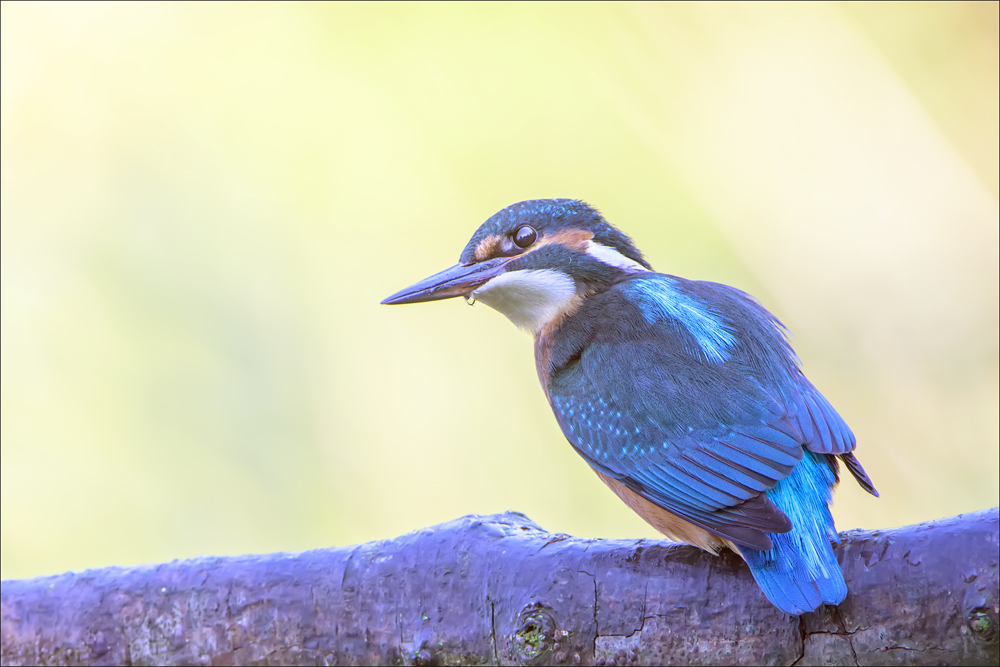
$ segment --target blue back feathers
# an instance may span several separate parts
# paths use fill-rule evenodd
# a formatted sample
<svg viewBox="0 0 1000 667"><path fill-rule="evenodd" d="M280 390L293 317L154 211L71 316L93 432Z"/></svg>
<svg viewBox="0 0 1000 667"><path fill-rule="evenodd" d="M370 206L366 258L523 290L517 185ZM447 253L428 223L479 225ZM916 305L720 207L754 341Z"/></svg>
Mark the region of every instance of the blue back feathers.
<svg viewBox="0 0 1000 667"><path fill-rule="evenodd" d="M814 610L823 603L837 605L846 598L847 588L842 572L830 545L831 540L840 543L829 508L833 486L837 483L836 458L807 451L801 461L788 476L767 492L768 498L791 519L792 531L772 535L773 549L766 551L741 546L740 550L758 584L772 603L787 613L797 615Z"/></svg>
<svg viewBox="0 0 1000 667"><path fill-rule="evenodd" d="M700 302L675 288L675 279L667 276L658 276L651 279L627 281L622 288L628 297L639 306L646 321L653 324L658 321L675 322L684 327L698 346L688 349L688 353L694 356L700 353L708 362L722 362L729 358L728 350L737 343L731 327L721 315L713 311L708 304Z"/></svg>

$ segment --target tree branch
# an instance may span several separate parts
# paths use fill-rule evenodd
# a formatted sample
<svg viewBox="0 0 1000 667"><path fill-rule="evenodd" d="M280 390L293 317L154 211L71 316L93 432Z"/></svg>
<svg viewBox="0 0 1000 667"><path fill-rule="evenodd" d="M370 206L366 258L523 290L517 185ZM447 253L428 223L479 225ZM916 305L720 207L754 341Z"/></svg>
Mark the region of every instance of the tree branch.
<svg viewBox="0 0 1000 667"><path fill-rule="evenodd" d="M845 603L797 618L778 612L762 595L742 561L731 552L715 558L694 548L657 541L585 540L543 531L521 514L470 516L383 542L289 554L199 559L133 568L110 568L2 583L2 664L8 665L53 664L594 664L998 664L998 509L992 509L893 530L846 532L838 552L851 593Z"/></svg>

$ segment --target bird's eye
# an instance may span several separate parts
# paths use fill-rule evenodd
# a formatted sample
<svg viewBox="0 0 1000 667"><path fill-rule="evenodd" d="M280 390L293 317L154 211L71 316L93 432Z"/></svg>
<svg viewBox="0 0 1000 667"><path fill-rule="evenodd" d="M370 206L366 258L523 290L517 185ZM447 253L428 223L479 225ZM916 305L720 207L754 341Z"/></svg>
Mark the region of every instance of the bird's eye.
<svg viewBox="0 0 1000 667"><path fill-rule="evenodd" d="M533 244L537 239L537 234L536 230L529 226L525 225L520 227L516 232L514 238L514 243L521 248L526 248Z"/></svg>

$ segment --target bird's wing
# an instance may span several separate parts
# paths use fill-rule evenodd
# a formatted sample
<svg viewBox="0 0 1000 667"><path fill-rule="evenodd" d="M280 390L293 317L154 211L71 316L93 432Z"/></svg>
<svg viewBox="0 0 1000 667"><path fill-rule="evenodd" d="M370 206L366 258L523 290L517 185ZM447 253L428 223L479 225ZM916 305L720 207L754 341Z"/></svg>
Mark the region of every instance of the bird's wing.
<svg viewBox="0 0 1000 667"><path fill-rule="evenodd" d="M558 422L572 445L595 469L616 480L653 503L709 531L738 543L766 550L771 548L765 533L785 533L792 527L788 519L762 494L789 474L802 455L801 445L783 431L768 424L735 424L727 428L695 429L683 434L663 427L654 416L644 412L642 404L630 398L622 377L615 372L593 373L581 368L576 373L594 378L577 383L573 392L565 392L555 386L549 391ZM592 392L578 391L587 384ZM650 377L629 377L641 381Z"/></svg>
<svg viewBox="0 0 1000 667"><path fill-rule="evenodd" d="M737 290L719 295L690 289L691 282L663 276L672 291L633 287L610 294L573 320L590 324L574 334L569 320L567 336L587 341L560 358L549 383L550 401L560 426L574 448L598 471L620 482L649 501L705 529L740 544L766 550L772 547L767 533L784 533L792 527L790 521L764 494L789 474L803 456L802 445L818 453L840 454L854 449L854 436L826 400L798 372L794 355L774 326L772 316L755 302L744 304ZM650 316L648 304L635 297L644 290L658 298L674 298L684 308L670 307Z"/></svg>

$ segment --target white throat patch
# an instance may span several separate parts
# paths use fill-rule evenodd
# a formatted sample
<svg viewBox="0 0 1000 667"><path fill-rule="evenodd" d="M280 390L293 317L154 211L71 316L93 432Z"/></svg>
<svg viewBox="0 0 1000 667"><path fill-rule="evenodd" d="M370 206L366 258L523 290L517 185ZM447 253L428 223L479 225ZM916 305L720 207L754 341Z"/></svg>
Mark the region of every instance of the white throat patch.
<svg viewBox="0 0 1000 667"><path fill-rule="evenodd" d="M503 273L489 281L472 293L473 297L503 314L517 326L534 334L545 325L572 307L577 295L574 281L563 273L547 269L543 270L520 270Z"/></svg>

